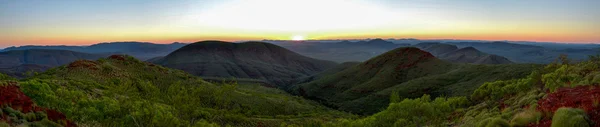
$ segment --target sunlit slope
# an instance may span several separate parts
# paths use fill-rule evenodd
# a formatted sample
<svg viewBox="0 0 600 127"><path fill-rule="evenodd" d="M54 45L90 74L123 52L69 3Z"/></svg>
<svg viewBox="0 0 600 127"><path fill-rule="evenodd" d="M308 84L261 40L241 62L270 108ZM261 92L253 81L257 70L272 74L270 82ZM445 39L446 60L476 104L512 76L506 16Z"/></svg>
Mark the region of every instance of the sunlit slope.
<svg viewBox="0 0 600 127"><path fill-rule="evenodd" d="M285 121L289 123L309 123L339 117L345 117L349 115L328 109L314 102L291 96L280 90L263 87L259 85L238 85L234 83L213 84L179 70L171 69L150 63L140 61L130 56L115 55L108 58L104 58L96 61L80 60L67 65L51 69L46 72L25 80L21 82L21 89L39 105L55 109L64 113L80 125L123 126L187 126L230 125L237 126L278 125Z"/></svg>

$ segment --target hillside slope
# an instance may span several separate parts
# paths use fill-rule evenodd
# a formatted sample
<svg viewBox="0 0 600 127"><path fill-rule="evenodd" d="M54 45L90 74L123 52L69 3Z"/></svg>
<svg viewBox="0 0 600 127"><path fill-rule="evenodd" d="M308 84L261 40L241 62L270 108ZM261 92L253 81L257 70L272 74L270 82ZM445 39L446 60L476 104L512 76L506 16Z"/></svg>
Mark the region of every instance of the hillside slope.
<svg viewBox="0 0 600 127"><path fill-rule="evenodd" d="M228 83L214 84L179 70L166 68L155 64L140 61L130 56L113 55L107 58L103 58L96 61L82 60L76 61L67 65L53 68L48 71L26 79L20 82L21 90L39 105L55 109L64 113L68 118L72 118L77 124L84 126L211 126L273 126L285 123L310 124L311 122L352 116L347 114L331 110L314 102L290 95L281 90L263 87L259 85Z"/></svg>
<svg viewBox="0 0 600 127"><path fill-rule="evenodd" d="M303 56L278 46L272 44L260 42L256 42L234 43L218 41L204 41L187 45L158 60L154 60L155 63L168 67L183 70L191 74L204 77L213 77L258 79L267 81L282 87L285 87L291 80L320 72L336 65L334 62L319 60Z"/></svg>
<svg viewBox="0 0 600 127"><path fill-rule="evenodd" d="M312 99L319 100L330 106L355 113L368 114L374 113L385 107L389 102L388 98L393 91L397 91L402 98L413 98L422 96L424 94L429 94L435 97L444 95L451 96L467 95L485 82L489 81L502 80L523 77L534 69L541 67L538 65L531 65L527 64L517 65L486 65L454 64L437 59L429 53L416 48L409 47L407 48L399 48L378 56L360 64L331 75L326 76L311 82L299 85L294 88L295 93Z"/></svg>

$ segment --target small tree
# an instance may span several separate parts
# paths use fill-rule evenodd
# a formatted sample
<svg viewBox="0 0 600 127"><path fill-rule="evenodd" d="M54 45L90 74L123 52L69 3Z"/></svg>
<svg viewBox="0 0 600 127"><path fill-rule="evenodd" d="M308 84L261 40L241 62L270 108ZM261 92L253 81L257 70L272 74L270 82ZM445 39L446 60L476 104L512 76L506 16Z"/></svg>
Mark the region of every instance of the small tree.
<svg viewBox="0 0 600 127"><path fill-rule="evenodd" d="M393 91L390 96L390 103L397 103L401 101L399 95L397 91Z"/></svg>
<svg viewBox="0 0 600 127"><path fill-rule="evenodd" d="M588 118L584 110L571 108L559 108L555 113L552 119L552 127L589 127Z"/></svg>

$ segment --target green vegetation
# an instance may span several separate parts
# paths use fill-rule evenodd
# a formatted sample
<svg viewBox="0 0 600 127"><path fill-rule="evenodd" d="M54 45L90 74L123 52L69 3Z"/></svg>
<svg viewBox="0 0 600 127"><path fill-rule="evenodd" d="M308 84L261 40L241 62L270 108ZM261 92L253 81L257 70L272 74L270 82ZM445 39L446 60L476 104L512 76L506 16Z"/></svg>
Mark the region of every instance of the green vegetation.
<svg viewBox="0 0 600 127"><path fill-rule="evenodd" d="M424 95L423 97L414 99L404 99L403 101L395 103L391 103L387 109L371 116L353 121L347 120L341 120L341 122L333 124L333 126L347 126L345 125L360 127L374 127L397 126L447 126L446 117L439 117L442 116L449 116L458 109L462 109L469 104L468 100L464 97L457 97L449 98L439 97L433 100L431 99L429 95Z"/></svg>
<svg viewBox="0 0 600 127"><path fill-rule="evenodd" d="M16 110L10 107L7 106L5 107L0 108L0 117L3 113L7 115L7 120L12 121L10 122L14 125L21 125L39 127L56 127L63 126L53 121L48 120L47 114L44 112L39 112L41 111L35 112L23 113L22 111ZM0 121L0 127L8 127L11 125L1 120Z"/></svg>
<svg viewBox="0 0 600 127"><path fill-rule="evenodd" d="M584 111L580 109L566 108L559 108L555 113L552 119L552 127L588 127L590 126L587 120L588 119L585 112Z"/></svg>
<svg viewBox="0 0 600 127"><path fill-rule="evenodd" d="M76 121L79 125L100 126L204 126L223 125L240 126L277 125L286 123L303 125L336 118L352 117L351 115L336 111L320 106L315 102L310 101L297 97L291 96L280 90L249 84L238 85L236 82L217 84L207 83L201 79L181 71L170 69L140 61L128 56L110 56L112 57L95 61L77 61L66 66L58 67L24 80L20 82L21 89L27 95L38 105L55 109L63 113L70 119Z"/></svg>
<svg viewBox="0 0 600 127"><path fill-rule="evenodd" d="M16 80L16 79L10 76L6 75L2 73L0 73L0 81L7 80Z"/></svg>
<svg viewBox="0 0 600 127"><path fill-rule="evenodd" d="M434 126L497 127L516 127L534 125L553 126L589 126L589 119L599 117L592 112L597 112L597 108L589 107L599 100L593 101L586 105L580 105L587 110L594 110L587 113L581 109L561 108L557 110L545 110L560 106L571 106L580 107L569 102L560 104L559 106L557 102L545 103L538 102L538 100L562 95L548 95L553 93L545 93L546 90L554 89L554 90L573 87L573 83L596 85L598 83L593 83L594 79L598 74L600 61L585 61L574 64L551 64L542 69L532 72L524 78L490 82L486 83L473 92L469 100L465 97L450 97L452 98L439 97L431 101L430 96L426 95L420 98L412 99L404 99L403 101L397 102L400 95L396 92L391 92L390 103L387 109L373 115L354 120L350 119L344 119L324 124L327 126ZM593 87L578 87L579 89L566 90L565 93L574 92L578 90L599 90ZM574 96L584 96L585 98L598 99L588 95L578 94ZM558 84L549 89L548 82L554 82ZM554 78L562 78L566 80L551 80ZM564 71L563 67L567 67L569 71ZM556 97L553 101L568 101L566 100L556 100ZM565 99L574 99L570 96ZM596 116L587 116L591 114Z"/></svg>
<svg viewBox="0 0 600 127"><path fill-rule="evenodd" d="M524 111L515 115L510 122L511 124L511 126L519 127L526 126L532 123L536 123L536 122L541 120L542 116L543 115L539 112L535 111L535 109L530 109L525 111Z"/></svg>

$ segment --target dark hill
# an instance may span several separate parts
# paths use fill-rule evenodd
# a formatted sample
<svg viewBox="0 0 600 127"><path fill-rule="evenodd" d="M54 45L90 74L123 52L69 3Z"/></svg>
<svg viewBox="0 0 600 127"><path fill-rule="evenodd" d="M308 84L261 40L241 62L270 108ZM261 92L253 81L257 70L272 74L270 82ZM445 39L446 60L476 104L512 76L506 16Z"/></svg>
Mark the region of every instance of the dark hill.
<svg viewBox="0 0 600 127"><path fill-rule="evenodd" d="M408 47L406 48L399 48L388 52L357 65L330 75L321 77L314 81L296 86L292 89L295 93L306 97L324 102L328 105L347 111L355 113L366 114L374 113L385 107L389 102L388 98L392 91L398 91L401 98L415 98L427 94L434 96L451 96L468 95L485 82L499 80L516 78L524 76L539 65L519 65L515 64L501 65L487 65L455 64L437 59L429 53L416 48Z"/></svg>
<svg viewBox="0 0 600 127"><path fill-rule="evenodd" d="M187 45L160 59L155 61L155 63L168 67L183 70L192 74L204 77L226 77L245 78L265 80L281 86L288 83L293 79L311 75L322 71L337 65L334 62L319 60L303 56L278 46L272 44L260 42L256 42L234 43L218 41L204 41Z"/></svg>

